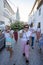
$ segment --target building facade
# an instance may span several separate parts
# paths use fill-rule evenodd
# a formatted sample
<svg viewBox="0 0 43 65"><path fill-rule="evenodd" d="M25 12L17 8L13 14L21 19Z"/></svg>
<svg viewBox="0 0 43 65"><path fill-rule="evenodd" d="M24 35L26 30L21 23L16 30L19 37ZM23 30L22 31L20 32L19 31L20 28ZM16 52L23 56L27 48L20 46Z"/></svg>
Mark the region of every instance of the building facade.
<svg viewBox="0 0 43 65"><path fill-rule="evenodd" d="M41 24L41 33L43 33L43 0L40 0L40 3L38 3L37 10L32 14L34 15L30 15L29 20L30 23L33 22L35 27L37 28L38 23L40 22Z"/></svg>
<svg viewBox="0 0 43 65"><path fill-rule="evenodd" d="M5 21L9 21L9 19L7 19L7 18L3 16L4 6L4 0L0 0L0 26L3 25L1 26L5 25ZM2 22L3 22L3 23L2 24Z"/></svg>
<svg viewBox="0 0 43 65"><path fill-rule="evenodd" d="M15 14L13 10L10 5L9 1L5 0L4 1L4 16L8 18L9 18L10 22L10 23L14 22L14 18L13 15Z"/></svg>
<svg viewBox="0 0 43 65"><path fill-rule="evenodd" d="M13 21L15 20L13 20L15 18L11 17L15 14L8 1L6 0L0 0L0 24L1 26L1 22L5 22L5 25L9 24ZM12 18L13 18L13 19L12 19Z"/></svg>

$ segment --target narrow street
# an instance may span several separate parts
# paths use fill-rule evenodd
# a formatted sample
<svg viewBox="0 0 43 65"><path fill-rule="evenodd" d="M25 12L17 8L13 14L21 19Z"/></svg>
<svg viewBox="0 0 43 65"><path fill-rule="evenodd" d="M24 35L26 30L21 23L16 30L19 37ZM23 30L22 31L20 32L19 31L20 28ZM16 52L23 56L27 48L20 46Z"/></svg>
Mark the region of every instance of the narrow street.
<svg viewBox="0 0 43 65"><path fill-rule="evenodd" d="M26 65L25 58L24 56L23 58L22 51L21 43L20 38L17 44L15 43L13 47L15 48L13 48L14 50L13 56L11 61L9 58L9 52L5 51L7 50L5 49L1 52L0 53L0 65L13 65L15 62L15 65ZM34 44L34 49L30 48L30 58L29 59L30 61L28 65L43 65L43 53L41 53L40 55L37 45L39 44L35 43L37 44ZM43 50L41 51L43 52Z"/></svg>
<svg viewBox="0 0 43 65"><path fill-rule="evenodd" d="M19 36L23 39L23 44L26 40L30 41L30 40L31 35L33 39L31 41L34 41L34 36L37 37L37 41L40 41L38 40L42 37L40 36L43 36L43 0L29 0L31 1L27 0L0 0L0 51L2 49L2 51L0 53L0 65L15 65L13 64L18 65L43 65L43 47L42 46L42 51L40 54L39 51L39 47L38 43L39 42L34 42L34 49L31 48L31 45L30 47L30 51L29 62L30 63L26 64L26 59L27 58L23 57L22 49L23 50L21 45L22 43L19 37L17 44L14 40L14 43L15 44L12 44L13 46L13 52L14 50L13 55L11 60L10 57L9 52L5 49L7 48L1 49L5 46L5 41L8 42L6 45L7 47L8 44L11 46L11 44L9 44L10 43L13 43L13 41L12 38L14 37L18 37L16 36L20 37ZM28 45L30 43L27 42L26 46L27 44L27 48L29 48ZM20 31L20 35L18 36L18 31ZM40 44L43 44L43 38L42 39L42 43ZM11 48L10 51L12 51ZM26 51L28 52L27 49ZM36 36L35 35L36 33Z"/></svg>

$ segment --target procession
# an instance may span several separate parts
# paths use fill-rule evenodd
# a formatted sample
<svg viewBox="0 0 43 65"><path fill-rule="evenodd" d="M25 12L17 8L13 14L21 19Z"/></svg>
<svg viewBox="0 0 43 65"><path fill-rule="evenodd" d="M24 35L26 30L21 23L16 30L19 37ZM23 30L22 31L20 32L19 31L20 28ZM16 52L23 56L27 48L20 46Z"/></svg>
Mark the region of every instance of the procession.
<svg viewBox="0 0 43 65"><path fill-rule="evenodd" d="M28 0L27 1L25 0L21 1L21 0L16 1L18 0L0 0L0 65L43 65L43 0L32 0L28 1ZM34 2L34 6L33 4Z"/></svg>

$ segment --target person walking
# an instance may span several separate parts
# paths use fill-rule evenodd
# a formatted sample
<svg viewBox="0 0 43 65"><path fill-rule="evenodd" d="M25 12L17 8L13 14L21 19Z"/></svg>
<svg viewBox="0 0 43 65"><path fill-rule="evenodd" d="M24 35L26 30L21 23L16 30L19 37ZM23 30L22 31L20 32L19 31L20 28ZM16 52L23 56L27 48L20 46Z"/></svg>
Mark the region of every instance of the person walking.
<svg viewBox="0 0 43 65"><path fill-rule="evenodd" d="M31 35L31 44L33 50L35 48L32 46L34 46L35 34L36 31L34 27L33 28L33 23L31 23L30 27L29 31L30 30L32 34Z"/></svg>
<svg viewBox="0 0 43 65"><path fill-rule="evenodd" d="M25 24L23 30L20 31L21 44L23 50L22 54L23 52L23 57L24 55L26 59L26 63L29 62L29 58L28 60L29 56L29 47L30 41L29 43L30 39L31 33L29 30L29 27L27 23L26 26Z"/></svg>
<svg viewBox="0 0 43 65"><path fill-rule="evenodd" d="M43 52L42 51L43 45L43 34L42 34L39 40L39 44L38 42L39 46L39 53Z"/></svg>
<svg viewBox="0 0 43 65"><path fill-rule="evenodd" d="M43 45L43 35L41 35L41 25L39 21L38 25L36 34L37 38L38 45L39 47L39 51L41 54L41 48Z"/></svg>
<svg viewBox="0 0 43 65"><path fill-rule="evenodd" d="M41 26L39 22L38 25L36 33L37 39L37 41L38 43L41 36Z"/></svg>
<svg viewBox="0 0 43 65"><path fill-rule="evenodd" d="M16 30L14 32L14 38L17 44L18 38L18 27L16 27Z"/></svg>
<svg viewBox="0 0 43 65"><path fill-rule="evenodd" d="M10 31L11 31L10 28L10 26L6 25L5 30L3 33L5 36L6 44L5 42L6 50L10 52L10 60L12 57L13 51L12 46L14 42L13 41L13 36Z"/></svg>

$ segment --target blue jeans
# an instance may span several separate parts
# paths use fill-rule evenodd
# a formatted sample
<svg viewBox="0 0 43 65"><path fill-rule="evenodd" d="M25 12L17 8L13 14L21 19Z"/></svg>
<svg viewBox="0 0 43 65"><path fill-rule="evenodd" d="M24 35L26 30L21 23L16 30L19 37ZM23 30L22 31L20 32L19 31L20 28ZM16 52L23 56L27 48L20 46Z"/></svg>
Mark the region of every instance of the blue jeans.
<svg viewBox="0 0 43 65"><path fill-rule="evenodd" d="M32 47L34 44L34 37L31 37L32 42L31 45Z"/></svg>
<svg viewBox="0 0 43 65"><path fill-rule="evenodd" d="M39 40L38 46L39 46L40 49L42 45L43 47L43 40Z"/></svg>

